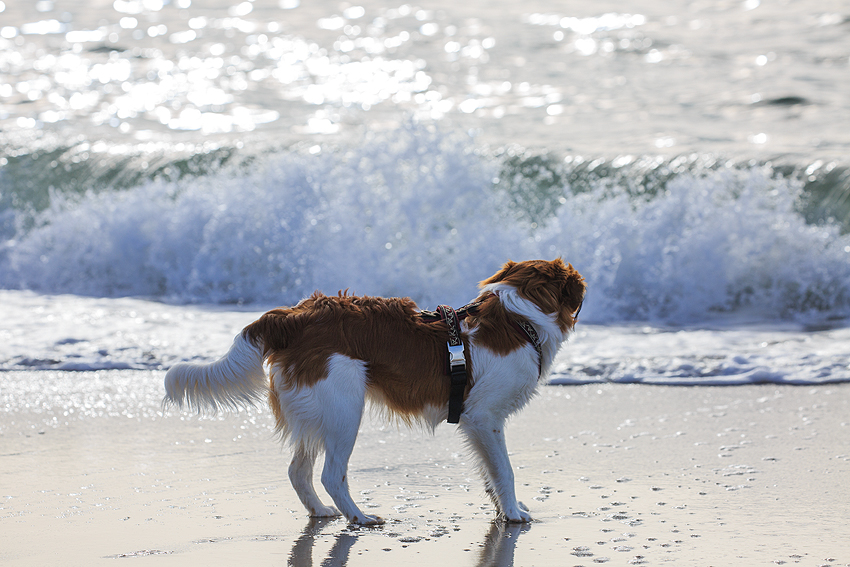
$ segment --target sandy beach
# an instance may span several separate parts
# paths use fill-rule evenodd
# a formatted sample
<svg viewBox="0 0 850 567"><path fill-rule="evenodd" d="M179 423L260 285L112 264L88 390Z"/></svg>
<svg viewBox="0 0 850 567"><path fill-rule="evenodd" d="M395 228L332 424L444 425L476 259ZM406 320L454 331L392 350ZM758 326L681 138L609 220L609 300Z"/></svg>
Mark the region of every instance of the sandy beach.
<svg viewBox="0 0 850 567"><path fill-rule="evenodd" d="M310 521L286 480L287 454L272 438L269 412L231 414L212 419L171 411L163 414L141 394L138 410L99 415L93 403L45 408L35 395L29 409L22 403L0 407L0 562L11 565L89 565L131 559L133 563L229 565L432 565L440 561L461 565L789 565L850 565L850 487L850 385L795 386L761 385L719 388L594 384L574 386L548 386L506 430L520 496L536 520L527 526L507 526L493 521L494 514L451 426L442 425L434 436L365 419L350 466L352 493L364 507L388 520L382 528L354 528L341 519ZM159 389L160 372L106 371L86 373L4 372L3 384L28 384L33 393L55 381L133 383L140 393Z"/></svg>

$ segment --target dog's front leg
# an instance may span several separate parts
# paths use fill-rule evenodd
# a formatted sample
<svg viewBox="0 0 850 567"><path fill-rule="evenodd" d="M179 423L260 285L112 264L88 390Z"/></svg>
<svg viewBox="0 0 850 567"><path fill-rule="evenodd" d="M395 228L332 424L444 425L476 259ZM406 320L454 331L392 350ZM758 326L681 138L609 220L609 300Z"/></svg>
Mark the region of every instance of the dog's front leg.
<svg viewBox="0 0 850 567"><path fill-rule="evenodd" d="M474 423L461 420L461 428L467 437L470 446L479 458L486 487L498 509L499 514L509 522L524 523L532 521L531 517L528 513L527 508L517 501L514 483L514 476L507 450L502 423Z"/></svg>

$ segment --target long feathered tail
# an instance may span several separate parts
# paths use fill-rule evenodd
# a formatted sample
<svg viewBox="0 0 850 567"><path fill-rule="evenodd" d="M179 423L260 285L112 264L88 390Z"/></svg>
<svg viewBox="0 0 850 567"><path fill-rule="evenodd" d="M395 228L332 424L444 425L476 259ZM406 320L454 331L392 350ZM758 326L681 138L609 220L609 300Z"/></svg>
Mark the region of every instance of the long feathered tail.
<svg viewBox="0 0 850 567"><path fill-rule="evenodd" d="M236 336L228 353L218 361L208 364L179 363L168 371L165 378L166 395L163 401L164 406L172 404L203 412L216 413L219 409L234 410L253 405L265 398L270 387L264 368L264 351L261 343L258 347L259 340L253 341L246 337L244 332Z"/></svg>

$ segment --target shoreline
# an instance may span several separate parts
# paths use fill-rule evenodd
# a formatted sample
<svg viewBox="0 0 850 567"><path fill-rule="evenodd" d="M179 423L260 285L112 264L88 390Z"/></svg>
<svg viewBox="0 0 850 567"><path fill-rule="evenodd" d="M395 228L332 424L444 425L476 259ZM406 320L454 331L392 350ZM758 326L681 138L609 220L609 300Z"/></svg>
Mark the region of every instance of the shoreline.
<svg viewBox="0 0 850 567"><path fill-rule="evenodd" d="M352 493L365 508L387 519L381 528L351 528L343 520L309 521L287 480L288 452L272 439L269 412L232 414L212 419L142 407L133 417L64 416L47 426L48 413L0 412L0 561L22 565L50 564L84 565L124 558L171 564L223 565L247 560L254 564L327 565L429 565L444 559L467 565L759 565L850 565L847 548L850 489L840 481L850 475L850 384L811 386L755 385L730 388L592 384L577 386L544 386L539 397L509 423L507 434L519 497L528 505L536 522L526 526L509 526L493 521L493 511L452 427L439 426L434 436L365 418L350 465ZM45 380L45 373L5 373L5 380ZM122 371L141 383L158 379L157 373Z"/></svg>

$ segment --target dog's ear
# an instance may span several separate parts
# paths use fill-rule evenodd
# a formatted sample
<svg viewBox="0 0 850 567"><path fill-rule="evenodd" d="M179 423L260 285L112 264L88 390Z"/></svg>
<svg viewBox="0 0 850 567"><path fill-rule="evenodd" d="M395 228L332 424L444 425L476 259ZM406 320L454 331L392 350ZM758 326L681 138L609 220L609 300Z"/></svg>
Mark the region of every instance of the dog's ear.
<svg viewBox="0 0 850 567"><path fill-rule="evenodd" d="M501 281L509 274L512 272L517 263L510 260L508 260L498 272L489 278L480 282L478 287L480 287Z"/></svg>
<svg viewBox="0 0 850 567"><path fill-rule="evenodd" d="M565 268L566 272L566 276L562 282L562 300L563 304L569 307L574 311L578 310L583 300L586 290L586 283L583 277L575 270L571 264L567 264Z"/></svg>

